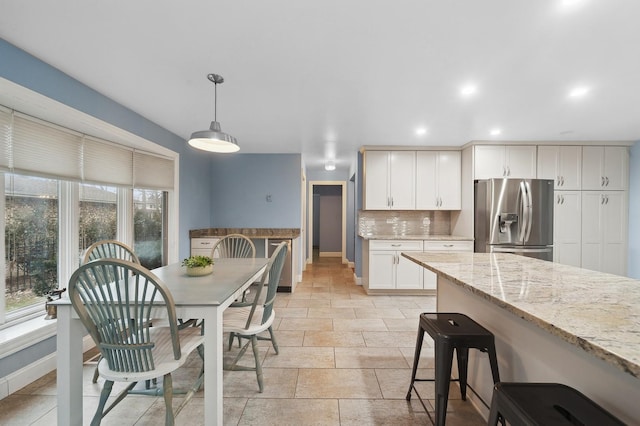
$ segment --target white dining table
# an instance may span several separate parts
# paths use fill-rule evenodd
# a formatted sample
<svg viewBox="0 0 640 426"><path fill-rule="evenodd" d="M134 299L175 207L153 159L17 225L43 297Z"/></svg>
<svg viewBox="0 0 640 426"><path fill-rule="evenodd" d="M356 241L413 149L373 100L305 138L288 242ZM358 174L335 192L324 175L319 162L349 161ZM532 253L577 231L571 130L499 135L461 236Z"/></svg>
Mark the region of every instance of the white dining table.
<svg viewBox="0 0 640 426"><path fill-rule="evenodd" d="M188 276L184 267L177 263L155 269L152 272L167 285L174 299L177 318L195 318L204 319L206 326L204 349L204 425L221 425L223 421L223 335L222 318L224 310L235 300L254 282L259 279L266 267L268 259L262 257L254 259L216 259L212 274L198 277ZM57 425L83 425L83 382L83 338L87 333L67 297L54 302L57 306Z"/></svg>

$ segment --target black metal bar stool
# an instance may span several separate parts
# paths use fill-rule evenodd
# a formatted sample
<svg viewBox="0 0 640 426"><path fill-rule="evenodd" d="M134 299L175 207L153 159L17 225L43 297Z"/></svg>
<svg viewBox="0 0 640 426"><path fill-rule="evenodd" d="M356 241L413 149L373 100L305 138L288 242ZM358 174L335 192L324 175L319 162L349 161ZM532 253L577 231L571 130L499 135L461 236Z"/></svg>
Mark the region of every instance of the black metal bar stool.
<svg viewBox="0 0 640 426"><path fill-rule="evenodd" d="M552 426L557 425L562 426L577 425L592 426L625 425L622 422L577 390L563 384L551 383L497 383L494 388L488 425L496 426L500 417L510 424L532 426L537 425Z"/></svg>
<svg viewBox="0 0 640 426"><path fill-rule="evenodd" d="M464 314L456 313L421 313L420 318L411 381L407 395L405 400L410 400L413 389L430 417L428 411L414 385L415 381L435 381L435 409L436 425L443 426L445 421L450 381L459 381L462 399L466 401L468 354L468 350L472 348L488 353L494 384L500 381L493 334ZM433 338L435 345L435 379L416 379L416 375L425 331ZM456 350L459 379L451 379L451 373L454 349Z"/></svg>

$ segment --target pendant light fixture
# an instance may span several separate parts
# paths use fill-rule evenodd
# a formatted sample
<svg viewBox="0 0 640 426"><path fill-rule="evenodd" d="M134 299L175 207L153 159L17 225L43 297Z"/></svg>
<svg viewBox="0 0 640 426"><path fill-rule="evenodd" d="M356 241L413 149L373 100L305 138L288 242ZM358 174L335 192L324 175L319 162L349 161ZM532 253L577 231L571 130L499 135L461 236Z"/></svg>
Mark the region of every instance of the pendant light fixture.
<svg viewBox="0 0 640 426"><path fill-rule="evenodd" d="M192 134L188 142L192 147L210 152L227 153L236 152L240 149L237 142L236 138L221 131L220 123L217 120L217 85L224 82L223 76L215 74L208 74L207 78L214 83L214 121L212 121L209 130L197 131Z"/></svg>

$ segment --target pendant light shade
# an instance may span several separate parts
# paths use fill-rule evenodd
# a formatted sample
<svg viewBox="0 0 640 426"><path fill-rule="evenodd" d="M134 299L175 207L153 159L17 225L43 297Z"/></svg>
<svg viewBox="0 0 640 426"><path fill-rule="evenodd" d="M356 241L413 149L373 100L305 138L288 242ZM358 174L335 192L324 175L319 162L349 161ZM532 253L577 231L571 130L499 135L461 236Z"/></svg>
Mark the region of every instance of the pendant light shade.
<svg viewBox="0 0 640 426"><path fill-rule="evenodd" d="M236 138L221 131L220 123L217 120L217 85L223 83L224 79L220 75L214 74L208 74L207 78L214 83L214 121L212 121L209 130L197 131L192 134L188 142L191 147L211 152L224 153L238 152L239 148Z"/></svg>

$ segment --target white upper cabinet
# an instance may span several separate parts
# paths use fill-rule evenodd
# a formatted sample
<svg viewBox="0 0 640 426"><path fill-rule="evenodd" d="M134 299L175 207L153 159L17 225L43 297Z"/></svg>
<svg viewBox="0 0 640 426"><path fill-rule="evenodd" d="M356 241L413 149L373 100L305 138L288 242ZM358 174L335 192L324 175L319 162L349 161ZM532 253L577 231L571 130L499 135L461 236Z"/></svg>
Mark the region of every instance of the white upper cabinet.
<svg viewBox="0 0 640 426"><path fill-rule="evenodd" d="M416 210L461 210L461 151L417 151L416 156Z"/></svg>
<svg viewBox="0 0 640 426"><path fill-rule="evenodd" d="M474 179L485 179L506 177L507 178L536 178L536 146L524 145L478 145L474 147Z"/></svg>
<svg viewBox="0 0 640 426"><path fill-rule="evenodd" d="M582 146L551 146L545 145L538 147L537 158L537 178L542 179L551 179L555 181L555 190L580 190L582 182Z"/></svg>
<svg viewBox="0 0 640 426"><path fill-rule="evenodd" d="M627 190L628 184L629 151L627 147L609 146L584 146L582 158L582 190Z"/></svg>
<svg viewBox="0 0 640 426"><path fill-rule="evenodd" d="M364 155L365 167L364 209L369 210L415 210L415 183L416 179L415 168L416 151L367 151Z"/></svg>

